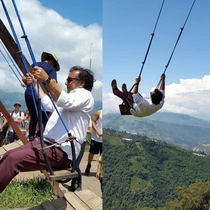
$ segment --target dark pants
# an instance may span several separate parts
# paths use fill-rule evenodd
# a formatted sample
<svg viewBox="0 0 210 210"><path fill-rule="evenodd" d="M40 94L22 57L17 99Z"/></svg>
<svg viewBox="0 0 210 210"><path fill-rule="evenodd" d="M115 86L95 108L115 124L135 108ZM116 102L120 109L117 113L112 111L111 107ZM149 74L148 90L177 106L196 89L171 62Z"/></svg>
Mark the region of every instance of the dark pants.
<svg viewBox="0 0 210 210"><path fill-rule="evenodd" d="M8 144L14 142L14 141L19 139L19 138L15 132L13 132L9 131L7 136L7 140Z"/></svg>
<svg viewBox="0 0 210 210"><path fill-rule="evenodd" d="M35 98L36 104L36 108L35 106L33 97L30 95L25 95L25 99L26 105L28 109L30 116L29 133L29 139L34 137L35 136L36 128L38 121L38 109L36 110L37 105L37 101ZM42 117L43 131L45 127L49 117L47 116L49 116L49 112L45 113L46 112L42 111ZM39 131L37 135L38 136L40 137Z"/></svg>
<svg viewBox="0 0 210 210"><path fill-rule="evenodd" d="M0 130L0 148L3 144L3 142L5 138L8 128L8 125L5 125L3 129L2 130L1 132Z"/></svg>
<svg viewBox="0 0 210 210"><path fill-rule="evenodd" d="M47 168L45 160L41 149L40 151L41 146L40 141L35 140L35 141L30 142L25 145L19 147L6 152L0 161L0 172L1 176L0 181L0 194L15 176L20 172L33 171L42 170L46 170ZM69 160L67 154L64 152L59 148L56 147L46 148L46 154L48 157L50 163L53 170L58 169L58 170L69 167L71 163L71 160ZM50 144L46 143L45 142L45 146Z"/></svg>
<svg viewBox="0 0 210 210"><path fill-rule="evenodd" d="M102 150L103 144L102 142L98 142L92 139L91 140L90 146L89 153L96 155L94 154L102 154Z"/></svg>
<svg viewBox="0 0 210 210"><path fill-rule="evenodd" d="M77 178L73 178L72 181L71 185L73 185L77 183L75 182L79 183L82 183L82 176L81 171L79 165L80 167L80 163L84 154L85 147L86 145L86 141L84 141L81 145L81 149L79 154L76 160L75 166L75 170L78 172L78 176Z"/></svg>

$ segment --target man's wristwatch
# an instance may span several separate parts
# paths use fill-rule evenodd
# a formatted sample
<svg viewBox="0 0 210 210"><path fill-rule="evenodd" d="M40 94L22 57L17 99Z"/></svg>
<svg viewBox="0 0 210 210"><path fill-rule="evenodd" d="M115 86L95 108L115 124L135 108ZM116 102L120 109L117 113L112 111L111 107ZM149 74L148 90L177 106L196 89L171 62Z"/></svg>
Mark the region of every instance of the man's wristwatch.
<svg viewBox="0 0 210 210"><path fill-rule="evenodd" d="M51 78L49 76L43 83L44 85L48 85L50 82Z"/></svg>

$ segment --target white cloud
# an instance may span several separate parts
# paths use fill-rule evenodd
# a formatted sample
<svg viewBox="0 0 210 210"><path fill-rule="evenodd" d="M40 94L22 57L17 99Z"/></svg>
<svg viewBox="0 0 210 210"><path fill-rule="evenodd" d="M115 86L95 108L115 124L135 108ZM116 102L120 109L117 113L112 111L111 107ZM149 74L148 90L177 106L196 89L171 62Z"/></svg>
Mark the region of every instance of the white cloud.
<svg viewBox="0 0 210 210"><path fill-rule="evenodd" d="M202 78L184 79L180 79L180 83L174 83L166 86L166 96L165 103L163 107L160 111L187 114L195 117L200 118L207 120L210 120L209 103L210 105L210 75L206 75ZM118 105L123 101L111 93L103 93L103 106L106 113L119 113Z"/></svg>
<svg viewBox="0 0 210 210"><path fill-rule="evenodd" d="M90 67L90 48L91 50L91 59L92 57L91 70L94 72L96 81L101 81L102 77L102 27L94 23L86 27L81 26L74 22L59 15L56 11L42 6L38 0L17 0L16 4L27 35L37 62L40 61L40 56L43 51L54 53L58 56L61 69L58 73L58 79L62 89L66 89L64 84L69 70L73 65L79 65L88 68ZM19 84L18 79L14 80L12 71L9 69L8 65L2 56L0 56L0 77L4 78L4 82L0 83L0 90L23 92L23 88ZM23 34L12 4L7 0L6 5L18 37L21 37ZM93 93L95 100L101 100L102 95L101 92L101 82L96 82L97 86L93 88ZM32 61L25 43L24 39L19 39L21 48L29 63L32 63ZM0 8L0 17L12 35L7 19L1 6ZM0 47L4 53L4 50Z"/></svg>

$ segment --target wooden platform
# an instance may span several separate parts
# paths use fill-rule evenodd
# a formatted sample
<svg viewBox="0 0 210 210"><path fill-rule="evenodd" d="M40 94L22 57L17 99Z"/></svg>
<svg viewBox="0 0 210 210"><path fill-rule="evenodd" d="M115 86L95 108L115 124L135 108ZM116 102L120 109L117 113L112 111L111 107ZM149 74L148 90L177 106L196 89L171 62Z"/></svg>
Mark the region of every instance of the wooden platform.
<svg viewBox="0 0 210 210"><path fill-rule="evenodd" d="M1 148L0 146L0 158L3 154L4 155L5 152L18 147L24 144L19 140L17 141L16 141L12 143L5 145L4 144Z"/></svg>
<svg viewBox="0 0 210 210"><path fill-rule="evenodd" d="M30 210L102 210L102 198L101 198L89 190L81 190L83 191L78 191L73 193L71 192L66 193L64 197L63 198L59 198L55 200L51 201L46 201L41 204L42 205L35 207L27 209Z"/></svg>

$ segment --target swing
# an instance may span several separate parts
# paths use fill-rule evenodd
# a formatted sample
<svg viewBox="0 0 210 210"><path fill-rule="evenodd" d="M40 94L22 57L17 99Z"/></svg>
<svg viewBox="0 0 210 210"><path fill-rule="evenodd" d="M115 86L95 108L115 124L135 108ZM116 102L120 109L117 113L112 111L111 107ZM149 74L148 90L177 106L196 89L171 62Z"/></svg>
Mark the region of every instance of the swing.
<svg viewBox="0 0 210 210"><path fill-rule="evenodd" d="M165 66L165 70L164 70L163 74L165 74L167 69L169 65L175 50L180 38L186 24L191 12L196 0L194 0L191 6L190 11L189 11L186 19L184 23L183 27L179 28L181 29L177 39L175 45L169 58L168 62ZM135 84L131 87L131 88L126 96L123 100L122 104L119 105L119 107L121 115L130 115L130 108L132 108L132 106L131 105L128 112L128 110L125 106L125 100L129 100L127 98L129 94L132 90L134 88ZM153 38L155 33L154 34L156 27L157 23L162 9L164 1L163 0L162 4L158 17L156 23L153 33L150 35L152 35L144 60L142 63L142 66L140 71L139 76L141 76L142 71L148 54L152 41ZM156 87L157 88L158 88L161 82L161 79L160 79Z"/></svg>
<svg viewBox="0 0 210 210"><path fill-rule="evenodd" d="M119 104L119 107L121 115L131 115L130 110L132 107L132 106L128 100L127 98L128 96L131 92L135 85L135 83L131 88L121 104ZM141 74L145 63L151 46L153 38L155 34L155 32L159 19L165 0L163 0L159 12L154 28L152 35L151 33L151 38L145 55L144 60L142 63L142 65L139 75L140 76ZM128 102L130 107L128 109L125 105L125 102L127 99L127 103Z"/></svg>
<svg viewBox="0 0 210 210"><path fill-rule="evenodd" d="M17 38L15 43L12 37L3 23L0 18L0 38L4 44L10 54L22 72L24 74L29 71L28 69L32 70L32 68L22 53L21 49L18 45L19 43ZM71 144L72 154L73 159L72 160L72 165L67 169L56 171L55 173L53 172L47 157L43 151L43 154L45 157L46 162L48 170L48 172L43 174L47 175L49 171L49 173L50 173L48 177L50 181L56 181L60 183L62 183L67 182L73 178L79 177L78 176L77 172L75 172L75 150L73 140L69 143ZM28 142L23 136L20 137L21 141L25 144ZM3 1L1 1L5 10L6 10L5 6L4 7ZM9 19L10 24L11 28L13 29L11 25L12 24L10 20ZM14 30L12 30L14 34L14 38L16 34L15 34ZM8 13L7 15L8 20L9 18ZM44 145L42 145L42 150L44 147ZM24 36L25 39L28 36ZM40 107L41 105L41 100L40 102ZM43 136L41 139L43 140Z"/></svg>

